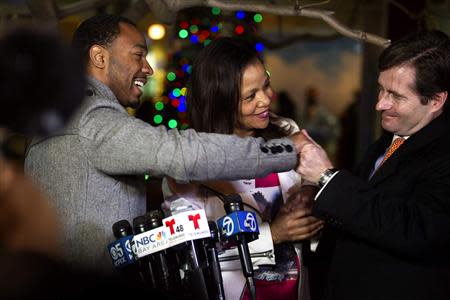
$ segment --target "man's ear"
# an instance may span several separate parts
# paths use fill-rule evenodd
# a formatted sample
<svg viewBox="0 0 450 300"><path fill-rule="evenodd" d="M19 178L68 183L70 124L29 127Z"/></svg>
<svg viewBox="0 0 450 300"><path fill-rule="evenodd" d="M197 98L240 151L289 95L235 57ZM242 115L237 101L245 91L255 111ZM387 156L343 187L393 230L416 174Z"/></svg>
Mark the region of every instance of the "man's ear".
<svg viewBox="0 0 450 300"><path fill-rule="evenodd" d="M94 67L101 69L104 69L107 64L108 56L109 58L107 49L101 46L97 45L93 45L89 50L89 55L91 63Z"/></svg>
<svg viewBox="0 0 450 300"><path fill-rule="evenodd" d="M445 102L448 101L448 92L446 91L442 92L440 92L434 95L431 101L433 102L431 103L435 111L439 111L439 110L443 109Z"/></svg>

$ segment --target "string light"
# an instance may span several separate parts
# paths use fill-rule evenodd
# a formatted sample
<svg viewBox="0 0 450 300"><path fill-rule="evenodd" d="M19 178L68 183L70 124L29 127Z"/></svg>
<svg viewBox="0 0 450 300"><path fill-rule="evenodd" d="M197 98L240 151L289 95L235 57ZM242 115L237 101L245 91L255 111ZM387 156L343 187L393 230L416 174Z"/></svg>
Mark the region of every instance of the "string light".
<svg viewBox="0 0 450 300"><path fill-rule="evenodd" d="M255 14L253 18L256 23L258 23L262 22L263 18L261 14L257 13L258 14Z"/></svg>
<svg viewBox="0 0 450 300"><path fill-rule="evenodd" d="M243 34L244 32L244 27L241 25L237 25L235 28L235 33L239 35Z"/></svg>
<svg viewBox="0 0 450 300"><path fill-rule="evenodd" d="M155 124L160 124L163 120L162 116L158 114L156 114L153 119Z"/></svg>
<svg viewBox="0 0 450 300"><path fill-rule="evenodd" d="M219 15L221 13L221 9L217 7L213 7L211 10L212 14L215 15Z"/></svg>

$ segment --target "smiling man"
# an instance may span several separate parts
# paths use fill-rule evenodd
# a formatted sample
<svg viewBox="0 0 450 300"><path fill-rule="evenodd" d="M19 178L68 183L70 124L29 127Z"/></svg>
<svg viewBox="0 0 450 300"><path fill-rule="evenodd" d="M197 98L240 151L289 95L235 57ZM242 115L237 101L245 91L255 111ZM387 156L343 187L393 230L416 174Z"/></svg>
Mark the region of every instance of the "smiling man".
<svg viewBox="0 0 450 300"><path fill-rule="evenodd" d="M63 248L66 259L76 267L92 267L111 270L112 266L106 247L114 238L111 227L116 222L122 219L130 220L146 212L144 174L155 176L168 175L180 181L222 179L236 179L262 177L271 172L285 171L294 168L297 162L297 151L305 140L299 133L286 138L265 142L261 139L248 138L244 139L229 135L203 134L190 130L181 131L152 126L128 115L125 108L138 106L143 86L153 71L146 59L147 47L144 37L132 22L120 16L98 15L84 21L75 32L72 43L84 60L88 78L88 85L84 102L63 131L53 135L34 139L27 152L24 170L35 179L50 196L64 226Z"/></svg>
<svg viewBox="0 0 450 300"><path fill-rule="evenodd" d="M382 52L379 61L379 93L376 108L381 114L381 124L385 133L369 150L355 174L344 170L336 170L321 147L317 145L307 144L302 148L299 171L303 178L320 184L321 188L313 206L313 215L327 221L337 232L336 244L333 252L326 299L393 299L450 299L450 121L448 100L450 85L450 40L442 31L419 32L395 42Z"/></svg>

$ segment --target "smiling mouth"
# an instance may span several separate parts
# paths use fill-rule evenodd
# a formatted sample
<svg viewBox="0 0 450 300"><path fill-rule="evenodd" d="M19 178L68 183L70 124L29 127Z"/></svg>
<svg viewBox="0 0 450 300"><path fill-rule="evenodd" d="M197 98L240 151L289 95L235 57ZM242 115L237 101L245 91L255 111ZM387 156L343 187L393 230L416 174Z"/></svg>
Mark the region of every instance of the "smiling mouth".
<svg viewBox="0 0 450 300"><path fill-rule="evenodd" d="M138 78L140 79L135 79L133 83L134 83L134 85L138 87L138 88L142 93L143 89L143 88L146 82L146 80L144 79Z"/></svg>
<svg viewBox="0 0 450 300"><path fill-rule="evenodd" d="M261 113L257 114L256 113L256 117L260 118L265 119L269 117L269 111L267 110Z"/></svg>

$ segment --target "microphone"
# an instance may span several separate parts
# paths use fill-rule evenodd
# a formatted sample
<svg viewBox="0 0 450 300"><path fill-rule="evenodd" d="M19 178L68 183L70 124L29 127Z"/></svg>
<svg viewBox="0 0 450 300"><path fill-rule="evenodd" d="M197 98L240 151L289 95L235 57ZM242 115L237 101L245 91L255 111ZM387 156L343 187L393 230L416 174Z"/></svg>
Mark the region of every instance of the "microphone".
<svg viewBox="0 0 450 300"><path fill-rule="evenodd" d="M155 273L153 267L151 263L150 256L143 256L138 259L138 264L144 281L150 285L150 288L156 289L157 287L155 277ZM133 227L135 235L143 233L149 230L150 225L145 216L138 216L133 219Z"/></svg>
<svg viewBox="0 0 450 300"><path fill-rule="evenodd" d="M206 257L204 257L204 252L198 250L200 246L197 240L193 240L191 239L177 246L177 248L181 249L179 257L181 278L185 293L188 299L209 300L208 295L207 288L204 276L205 263ZM191 204L183 198L173 201L170 206L172 216L195 210L194 209ZM190 218L191 221L198 222L198 218ZM165 226L170 226L167 220ZM184 230L182 227L178 230ZM200 216L198 214L194 217Z"/></svg>
<svg viewBox="0 0 450 300"><path fill-rule="evenodd" d="M209 298L211 300L225 300L225 294L224 290L222 274L219 260L218 253L216 246L219 241L218 229L216 223L212 221L208 221L208 225L210 229L210 237L202 240L206 252L207 262L208 263L207 268L208 271L205 277L206 277L207 281Z"/></svg>
<svg viewBox="0 0 450 300"><path fill-rule="evenodd" d="M256 299L256 290L253 278L254 273L248 243L258 238L259 234L259 231L256 219L256 215L252 212L243 211L243 207L242 198L237 194L233 194L223 197L225 211L228 214L217 221L222 240L224 240L226 246L237 246L244 276L245 276L250 293L252 299Z"/></svg>
<svg viewBox="0 0 450 300"><path fill-rule="evenodd" d="M157 285L165 294L169 295L178 293L176 288L181 285L181 281L175 254L169 247L168 249L164 249L150 255L151 259L151 263L154 267L153 271L156 279ZM154 210L146 213L145 216L149 223L149 228L150 230L158 228L162 226L162 212L158 210Z"/></svg>
<svg viewBox="0 0 450 300"><path fill-rule="evenodd" d="M133 240L133 233L132 228L130 224L127 220L121 220L113 224L112 229L113 233L117 240L108 245L108 251L110 254L114 267L119 270L124 279L140 284L144 284L144 280L138 266L137 259L133 250L134 246Z"/></svg>

